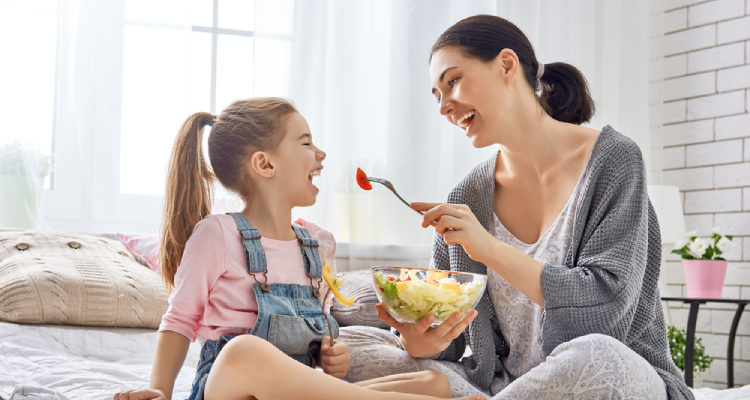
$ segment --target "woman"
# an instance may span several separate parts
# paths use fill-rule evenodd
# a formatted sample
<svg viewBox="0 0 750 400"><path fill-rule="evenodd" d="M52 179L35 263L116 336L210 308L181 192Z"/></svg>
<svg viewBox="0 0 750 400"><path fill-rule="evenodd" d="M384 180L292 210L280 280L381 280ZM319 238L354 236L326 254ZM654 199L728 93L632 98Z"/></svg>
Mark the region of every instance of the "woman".
<svg viewBox="0 0 750 400"><path fill-rule="evenodd" d="M433 92L447 121L460 127L476 148L497 144L500 151L474 169L453 188L446 203L412 203L413 208L424 212L423 228L436 222L432 263L435 268L488 273L488 289L477 308L478 314L457 315L437 328L430 328L430 317L415 324L399 324L379 306L379 317L401 332L401 347L416 359L419 367L429 359L458 361L469 346L473 355L463 361L464 370L449 375L454 388L468 388L464 379L495 398L557 399L562 397L680 399L693 398L669 355L657 285L660 263L659 226L647 196L644 165L637 144L608 126L599 131L579 126L589 120L595 109L583 77L575 67L564 63L540 64L524 34L513 24L497 16L478 15L460 21L443 33L433 45L430 64Z"/></svg>

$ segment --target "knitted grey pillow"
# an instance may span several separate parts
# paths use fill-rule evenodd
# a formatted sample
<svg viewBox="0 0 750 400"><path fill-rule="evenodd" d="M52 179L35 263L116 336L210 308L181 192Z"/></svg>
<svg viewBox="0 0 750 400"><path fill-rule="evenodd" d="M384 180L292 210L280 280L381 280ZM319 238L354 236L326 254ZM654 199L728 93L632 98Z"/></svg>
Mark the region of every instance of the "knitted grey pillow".
<svg viewBox="0 0 750 400"><path fill-rule="evenodd" d="M18 323L47 323L95 326L157 328L167 307L167 294L162 280L158 274L138 263L119 241L86 235L37 231L0 232L0 320Z"/></svg>
<svg viewBox="0 0 750 400"><path fill-rule="evenodd" d="M362 325L384 328L386 329L391 328L386 323L378 319L375 305L379 303L373 284L371 271L369 270L362 270L345 272L341 274L343 282L340 292L346 297L355 296L354 306L343 305L335 299L331 307L331 314L341 326Z"/></svg>

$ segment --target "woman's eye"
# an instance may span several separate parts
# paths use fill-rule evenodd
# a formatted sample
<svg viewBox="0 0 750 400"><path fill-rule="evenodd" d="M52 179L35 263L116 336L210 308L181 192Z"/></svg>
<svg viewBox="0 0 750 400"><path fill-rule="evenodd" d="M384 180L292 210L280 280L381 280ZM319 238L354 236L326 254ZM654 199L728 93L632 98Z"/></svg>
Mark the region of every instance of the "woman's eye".
<svg viewBox="0 0 750 400"><path fill-rule="evenodd" d="M453 78L448 81L448 85L451 87L455 87L454 86L458 80L460 78Z"/></svg>

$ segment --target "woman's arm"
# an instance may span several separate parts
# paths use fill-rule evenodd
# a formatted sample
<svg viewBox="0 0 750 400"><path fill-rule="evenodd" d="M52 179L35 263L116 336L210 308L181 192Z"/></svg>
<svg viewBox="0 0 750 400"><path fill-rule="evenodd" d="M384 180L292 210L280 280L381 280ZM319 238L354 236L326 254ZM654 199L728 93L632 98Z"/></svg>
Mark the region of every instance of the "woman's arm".
<svg viewBox="0 0 750 400"><path fill-rule="evenodd" d="M422 227L428 227L432 221L437 221L435 229L438 234L442 235L446 244L460 244L469 257L475 261L482 263L500 275L505 280L539 305L544 306L544 298L542 294L541 279L543 264L511 246L500 241L491 235L479 222L468 206L460 204L414 202L411 207L419 211L424 211Z"/></svg>

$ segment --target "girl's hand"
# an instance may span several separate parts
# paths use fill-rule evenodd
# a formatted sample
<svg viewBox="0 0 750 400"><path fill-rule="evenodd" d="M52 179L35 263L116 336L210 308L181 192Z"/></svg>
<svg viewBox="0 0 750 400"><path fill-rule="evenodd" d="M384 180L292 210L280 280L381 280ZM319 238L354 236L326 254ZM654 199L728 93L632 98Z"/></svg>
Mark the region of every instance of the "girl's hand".
<svg viewBox="0 0 750 400"><path fill-rule="evenodd" d="M350 360L350 354L348 350L348 346L343 341L334 341L333 347L330 344L330 337L325 337L321 343L319 363L324 372L332 376L339 378L343 378L348 371Z"/></svg>
<svg viewBox="0 0 750 400"><path fill-rule="evenodd" d="M437 327L431 327L434 318L431 314L414 323L400 323L390 316L382 304L376 305L379 318L397 330L401 335L401 342L405 350L414 358L437 358L441 352L447 348L453 340L457 338L469 325L474 320L478 313L473 309L462 316L461 312L454 312L450 317Z"/></svg>
<svg viewBox="0 0 750 400"><path fill-rule="evenodd" d="M113 400L155 400L153 399L162 400L167 400L167 398L163 392L159 390L153 389L141 389L139 390L129 390L121 392L114 395Z"/></svg>
<svg viewBox="0 0 750 400"><path fill-rule="evenodd" d="M424 211L422 227L434 225L437 233L442 235L446 244L460 244L471 259L486 264L491 252L492 245L496 240L479 222L476 217L467 205L460 204L415 202L410 204L416 211Z"/></svg>

